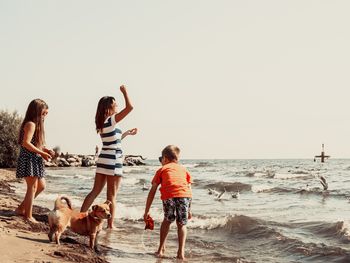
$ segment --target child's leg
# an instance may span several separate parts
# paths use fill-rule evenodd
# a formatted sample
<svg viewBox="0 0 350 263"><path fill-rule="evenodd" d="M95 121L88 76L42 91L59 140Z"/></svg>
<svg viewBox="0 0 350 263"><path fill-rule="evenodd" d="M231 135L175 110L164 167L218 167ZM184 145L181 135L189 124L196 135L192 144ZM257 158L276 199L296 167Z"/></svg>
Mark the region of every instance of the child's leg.
<svg viewBox="0 0 350 263"><path fill-rule="evenodd" d="M38 180L37 189L35 195L34 199L35 198L46 188L46 182L44 178L39 178Z"/></svg>
<svg viewBox="0 0 350 263"><path fill-rule="evenodd" d="M35 193L34 199L45 189L46 185L45 179L43 178L38 178L37 187L37 189ZM16 210L16 213L20 215L24 215L25 213L24 202L25 204L24 199L21 204L20 204Z"/></svg>
<svg viewBox="0 0 350 263"><path fill-rule="evenodd" d="M188 214L190 206L191 200L191 198L174 198L175 202L176 212L176 217L178 232L178 241L179 245L177 254L177 258L183 260L185 259L185 244L187 236L187 229L186 225L188 220Z"/></svg>
<svg viewBox="0 0 350 263"><path fill-rule="evenodd" d="M32 210L33 202L37 189L38 181L38 177L30 176L24 178L27 184L27 189L25 197L23 201L24 213L25 218L26 218L31 221L36 222L32 215Z"/></svg>
<svg viewBox="0 0 350 263"><path fill-rule="evenodd" d="M160 231L160 241L158 251L157 250L156 254L158 257L162 257L164 255L165 251L165 242L170 228L171 222L170 222L165 219L164 219L161 226Z"/></svg>
<svg viewBox="0 0 350 263"><path fill-rule="evenodd" d="M107 176L107 200L111 201L111 203L112 203L110 207L111 215L112 215L110 219L108 219L108 228L113 229L114 227L113 223L114 223L115 214L116 208L116 200L117 192L118 192L121 181L122 176Z"/></svg>
<svg viewBox="0 0 350 263"><path fill-rule="evenodd" d="M171 223L175 220L175 203L173 199L165 199L167 200L163 200L164 219L161 226L160 233L160 242L158 250L155 254L159 257L161 257L164 255L165 251L165 244L166 240L170 227Z"/></svg>
<svg viewBox="0 0 350 263"><path fill-rule="evenodd" d="M103 188L106 183L106 175L96 173L95 178L94 185L92 190L86 197L83 203L80 211L82 212L86 212L94 201L97 196L99 195Z"/></svg>
<svg viewBox="0 0 350 263"><path fill-rule="evenodd" d="M187 229L186 225L182 225L178 223L177 222L178 234L178 238L179 246L177 254L177 258L180 259L185 259L185 253L184 255L185 249L185 245L187 234Z"/></svg>

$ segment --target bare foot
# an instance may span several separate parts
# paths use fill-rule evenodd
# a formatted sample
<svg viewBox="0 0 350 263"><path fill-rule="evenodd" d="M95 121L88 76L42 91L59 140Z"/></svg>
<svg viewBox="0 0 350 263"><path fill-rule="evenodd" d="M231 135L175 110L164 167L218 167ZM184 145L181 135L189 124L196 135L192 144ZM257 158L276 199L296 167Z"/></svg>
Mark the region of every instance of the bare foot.
<svg viewBox="0 0 350 263"><path fill-rule="evenodd" d="M187 262L187 260L184 255L178 254L177 256L177 260L179 260Z"/></svg>
<svg viewBox="0 0 350 263"><path fill-rule="evenodd" d="M25 210L23 209L16 208L15 211L16 214L20 216L24 216L25 214Z"/></svg>
<svg viewBox="0 0 350 263"><path fill-rule="evenodd" d="M161 258L164 256L165 252L165 248L164 248L160 250L158 250L158 251L154 253L156 257Z"/></svg>
<svg viewBox="0 0 350 263"><path fill-rule="evenodd" d="M28 217L24 219L32 223L36 224L40 223L33 217Z"/></svg>
<svg viewBox="0 0 350 263"><path fill-rule="evenodd" d="M158 252L158 251L154 253L155 256L159 258L161 258L165 255L161 252Z"/></svg>

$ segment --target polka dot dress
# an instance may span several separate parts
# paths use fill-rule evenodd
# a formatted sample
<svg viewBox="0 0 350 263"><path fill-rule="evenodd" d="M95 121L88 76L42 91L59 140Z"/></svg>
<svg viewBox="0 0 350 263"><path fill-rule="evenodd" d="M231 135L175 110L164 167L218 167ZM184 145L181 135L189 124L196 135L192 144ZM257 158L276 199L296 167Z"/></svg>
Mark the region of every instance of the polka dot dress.
<svg viewBox="0 0 350 263"><path fill-rule="evenodd" d="M22 146L21 145L20 152L17 163L16 177L18 178L22 178L30 176L35 176L41 178L45 177L45 169L43 159L41 156L35 153L28 150ZM35 140L34 135L31 143L35 145Z"/></svg>

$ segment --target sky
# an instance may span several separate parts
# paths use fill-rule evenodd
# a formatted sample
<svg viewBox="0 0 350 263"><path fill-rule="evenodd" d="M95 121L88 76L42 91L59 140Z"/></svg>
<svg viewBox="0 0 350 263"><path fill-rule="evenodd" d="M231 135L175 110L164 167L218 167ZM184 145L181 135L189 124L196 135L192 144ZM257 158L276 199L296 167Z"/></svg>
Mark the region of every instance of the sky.
<svg viewBox="0 0 350 263"><path fill-rule="evenodd" d="M49 105L49 114L45 122L47 143L49 147L59 146L63 152L93 154L96 146L101 144L99 136L95 133L94 118L98 100L105 95L115 96L119 106L123 108L124 102L118 86L125 84L135 110L119 124L123 130L138 127L138 135L125 137L123 144L125 154L140 154L150 159L157 158L165 145L174 144L181 148L181 159L227 159L312 158L321 151L321 143L325 144L326 152L335 158L350 158L350 113L349 108L350 88L350 30L349 1L296 0L286 1L277 0L217 1L200 0L182 1L151 0L147 1L29 0L0 0L0 110L16 111L23 116L30 101L36 98L43 98Z"/></svg>

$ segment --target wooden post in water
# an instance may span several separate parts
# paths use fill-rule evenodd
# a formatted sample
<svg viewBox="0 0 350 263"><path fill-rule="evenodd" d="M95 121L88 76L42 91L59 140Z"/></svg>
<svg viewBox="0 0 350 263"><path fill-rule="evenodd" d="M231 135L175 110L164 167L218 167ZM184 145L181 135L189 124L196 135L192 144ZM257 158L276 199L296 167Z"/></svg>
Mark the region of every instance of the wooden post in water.
<svg viewBox="0 0 350 263"><path fill-rule="evenodd" d="M326 158L330 158L330 157L329 155L325 155L324 148L324 144L322 144L322 150L321 155L316 155L314 159L315 162L316 160L316 158L320 158L322 163L324 163L324 161Z"/></svg>

